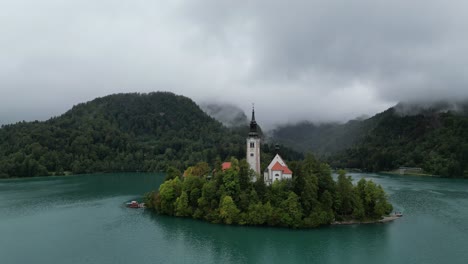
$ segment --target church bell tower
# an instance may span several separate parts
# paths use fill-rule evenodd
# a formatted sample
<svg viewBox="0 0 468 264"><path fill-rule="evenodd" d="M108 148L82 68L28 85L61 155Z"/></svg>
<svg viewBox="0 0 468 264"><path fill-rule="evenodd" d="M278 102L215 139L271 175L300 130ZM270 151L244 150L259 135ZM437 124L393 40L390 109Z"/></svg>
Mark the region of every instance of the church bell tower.
<svg viewBox="0 0 468 264"><path fill-rule="evenodd" d="M246 159L249 164L251 169L255 171L258 174L260 174L260 138L258 132L257 124L255 120L255 111L253 106L252 111L252 116L250 124L250 128L247 140L247 148Z"/></svg>

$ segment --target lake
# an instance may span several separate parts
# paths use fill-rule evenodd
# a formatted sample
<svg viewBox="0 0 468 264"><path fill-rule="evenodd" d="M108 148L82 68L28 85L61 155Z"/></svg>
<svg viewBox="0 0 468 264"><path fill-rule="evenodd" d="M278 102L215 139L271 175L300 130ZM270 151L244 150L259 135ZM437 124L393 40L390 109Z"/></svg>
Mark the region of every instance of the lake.
<svg viewBox="0 0 468 264"><path fill-rule="evenodd" d="M158 187L165 175L160 174L147 174L130 173L126 174L104 174L5 180L0 180L0 264L19 263L198 263L468 263L468 180L407 176L367 174L351 174L356 181L363 176L382 185L387 192L396 210L404 212L404 216L393 223L381 224L325 227L309 230L293 230L278 228L246 227L218 225L195 220L163 216L141 209L130 209L123 206L126 201L140 198L142 194Z"/></svg>

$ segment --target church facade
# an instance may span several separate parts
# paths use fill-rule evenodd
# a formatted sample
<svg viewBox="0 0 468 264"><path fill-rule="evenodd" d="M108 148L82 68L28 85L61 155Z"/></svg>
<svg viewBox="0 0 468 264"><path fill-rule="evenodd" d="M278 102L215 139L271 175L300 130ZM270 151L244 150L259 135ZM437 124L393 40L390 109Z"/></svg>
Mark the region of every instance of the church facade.
<svg viewBox="0 0 468 264"><path fill-rule="evenodd" d="M292 179L292 172L288 167L279 154L276 154L272 161L270 162L269 166L265 169L264 174L264 180L267 185L271 185L274 181L279 180L288 179Z"/></svg>
<svg viewBox="0 0 468 264"><path fill-rule="evenodd" d="M246 159L249 164L251 169L256 172L257 175L261 176L260 151L261 144L261 140L258 131L258 127L255 118L255 109L252 109L252 116L250 124L250 128L248 136L246 142ZM286 164L279 154L276 155L265 170L264 173L264 180L267 185L272 184L275 180L292 179L292 171L288 168Z"/></svg>

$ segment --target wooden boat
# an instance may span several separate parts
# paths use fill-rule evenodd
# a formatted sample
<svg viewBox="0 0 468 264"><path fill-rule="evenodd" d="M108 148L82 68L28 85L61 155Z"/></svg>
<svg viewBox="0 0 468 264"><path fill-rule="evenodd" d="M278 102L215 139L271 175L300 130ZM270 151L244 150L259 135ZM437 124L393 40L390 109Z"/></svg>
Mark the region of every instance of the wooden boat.
<svg viewBox="0 0 468 264"><path fill-rule="evenodd" d="M143 203L139 203L136 201L132 201L127 203L126 202L126 206L130 208L145 208L145 204Z"/></svg>

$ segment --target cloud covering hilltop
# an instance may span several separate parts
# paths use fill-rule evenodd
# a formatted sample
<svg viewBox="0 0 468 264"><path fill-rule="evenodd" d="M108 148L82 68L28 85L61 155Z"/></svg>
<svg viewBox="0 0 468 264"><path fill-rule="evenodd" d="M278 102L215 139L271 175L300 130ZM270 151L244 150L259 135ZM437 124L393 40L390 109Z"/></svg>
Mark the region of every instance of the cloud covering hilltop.
<svg viewBox="0 0 468 264"><path fill-rule="evenodd" d="M112 93L125 92L145 92L163 90L185 95L199 102L208 101L232 102L248 112L253 101L257 105L259 122L272 125L276 122L293 122L304 119L316 121L346 120L365 114L371 115L402 101L434 102L468 97L468 34L467 2L463 1L404 0L384 1L359 0L353 1L278 1L256 0L245 2L207 0L195 1L90 1L19 0L4 2L0 11L0 57L0 123L46 118L63 112L75 104Z"/></svg>

